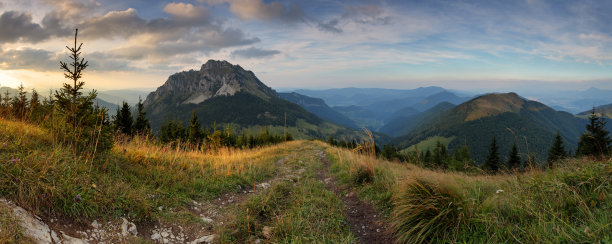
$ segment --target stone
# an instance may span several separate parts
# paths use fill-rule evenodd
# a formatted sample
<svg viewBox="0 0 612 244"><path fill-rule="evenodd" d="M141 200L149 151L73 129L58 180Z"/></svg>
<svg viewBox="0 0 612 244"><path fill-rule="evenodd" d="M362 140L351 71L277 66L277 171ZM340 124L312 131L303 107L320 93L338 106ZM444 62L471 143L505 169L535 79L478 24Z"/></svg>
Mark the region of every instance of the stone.
<svg viewBox="0 0 612 244"><path fill-rule="evenodd" d="M157 240L161 238L161 235L159 233L155 233L151 235L151 239L153 240Z"/></svg>
<svg viewBox="0 0 612 244"><path fill-rule="evenodd" d="M101 226L95 219L91 224L91 226L95 229L97 229L101 227Z"/></svg>
<svg viewBox="0 0 612 244"><path fill-rule="evenodd" d="M259 184L256 186L263 189L266 189L270 187L271 185L268 183L264 183L266 182Z"/></svg>
<svg viewBox="0 0 612 244"><path fill-rule="evenodd" d="M190 242L190 244L210 243L214 243L213 242L215 238L215 236L214 234L212 235L207 235L194 240L195 241Z"/></svg>
<svg viewBox="0 0 612 244"><path fill-rule="evenodd" d="M200 218L206 223L212 223L213 221L213 219L203 216Z"/></svg>
<svg viewBox="0 0 612 244"><path fill-rule="evenodd" d="M136 225L133 223L124 218L121 218L123 222L122 221L121 228L121 233L124 237L125 236L131 235L136 236L138 232L137 231Z"/></svg>

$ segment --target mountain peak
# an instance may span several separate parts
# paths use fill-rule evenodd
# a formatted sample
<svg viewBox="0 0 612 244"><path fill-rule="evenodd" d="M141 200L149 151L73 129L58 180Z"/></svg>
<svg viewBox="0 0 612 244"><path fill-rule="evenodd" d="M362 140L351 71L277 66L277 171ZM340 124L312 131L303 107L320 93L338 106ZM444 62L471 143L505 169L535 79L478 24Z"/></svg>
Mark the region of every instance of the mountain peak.
<svg viewBox="0 0 612 244"><path fill-rule="evenodd" d="M163 104L173 106L178 106L182 104L198 104L217 96L232 96L239 92L249 93L263 99L267 99L278 96L275 91L261 82L253 72L245 70L239 65L234 65L226 61L209 60L203 65L199 71L193 70L179 72L169 76L168 80L154 92L150 94L145 101L145 105L158 104ZM167 109L162 106L156 109Z"/></svg>
<svg viewBox="0 0 612 244"><path fill-rule="evenodd" d="M238 65L233 65L227 61L223 60L213 60L211 59L201 66L201 71L208 70L215 70L231 68L236 68L241 70L245 70L243 68Z"/></svg>
<svg viewBox="0 0 612 244"><path fill-rule="evenodd" d="M519 113L527 101L522 98L517 94L513 92L508 93L491 93L480 96L460 105L461 110L463 110L465 117L464 121L469 121L478 119L483 117L492 116L507 112Z"/></svg>

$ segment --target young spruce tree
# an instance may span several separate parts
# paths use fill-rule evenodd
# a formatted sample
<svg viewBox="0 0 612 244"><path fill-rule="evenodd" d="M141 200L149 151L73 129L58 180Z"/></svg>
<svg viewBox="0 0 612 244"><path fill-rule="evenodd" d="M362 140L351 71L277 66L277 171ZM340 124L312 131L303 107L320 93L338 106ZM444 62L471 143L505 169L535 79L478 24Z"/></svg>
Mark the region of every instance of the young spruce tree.
<svg viewBox="0 0 612 244"><path fill-rule="evenodd" d="M552 167L554 162L566 157L568 155L567 154L563 145L563 140L560 134L561 133L557 133L555 137L555 140L552 145L548 152L548 156L547 161L548 167Z"/></svg>
<svg viewBox="0 0 612 244"><path fill-rule="evenodd" d="M134 132L140 134L146 134L150 133L151 129L150 123L147 117L146 116L146 111L144 111L144 106L142 102L142 100L139 96L139 101L137 105L137 116L134 125Z"/></svg>
<svg viewBox="0 0 612 244"><path fill-rule="evenodd" d="M131 108L127 102L123 101L120 110L118 107L117 113L115 117L115 130L120 132L126 135L131 136L133 132L133 120L131 110Z"/></svg>
<svg viewBox="0 0 612 244"><path fill-rule="evenodd" d="M580 140L578 146L577 155L582 156L593 156L597 157L601 159L606 155L610 155L610 144L612 141L609 136L609 132L605 129L606 121L598 117L595 112L595 108L594 107L589 118L590 123L586 127L586 132L581 135Z"/></svg>
<svg viewBox="0 0 612 244"><path fill-rule="evenodd" d="M74 47L66 47L69 51L69 56L71 61L67 63L60 61L60 67L64 71L65 78L69 79L72 83L64 83L62 89L55 91L55 111L60 115L59 118L62 122L57 129L59 133L54 134L58 139L63 140L70 144L75 155L88 151L92 153L103 151L112 148L112 134L108 130L103 128L106 114L106 109L93 106L93 101L97 97L97 93L94 89L86 96L82 96L82 90L85 83L81 79L83 75L83 71L88 67L88 62L81 57L81 51L83 43L77 45L78 28L75 32Z"/></svg>
<svg viewBox="0 0 612 244"><path fill-rule="evenodd" d="M513 143L513 145L511 151L509 155L509 159L507 163L509 169L517 169L519 168L521 163L521 159L519 155L516 143Z"/></svg>
<svg viewBox="0 0 612 244"><path fill-rule="evenodd" d="M500 162L501 162L498 151L499 149L496 143L496 137L494 136L492 140L491 145L489 150L489 154L486 159L484 164L484 168L489 171L494 173L499 171Z"/></svg>
<svg viewBox="0 0 612 244"><path fill-rule="evenodd" d="M198 119L196 114L192 110L192 116L190 122L190 124L188 130L187 140L191 143L197 144L201 142L204 138L205 137L204 132Z"/></svg>

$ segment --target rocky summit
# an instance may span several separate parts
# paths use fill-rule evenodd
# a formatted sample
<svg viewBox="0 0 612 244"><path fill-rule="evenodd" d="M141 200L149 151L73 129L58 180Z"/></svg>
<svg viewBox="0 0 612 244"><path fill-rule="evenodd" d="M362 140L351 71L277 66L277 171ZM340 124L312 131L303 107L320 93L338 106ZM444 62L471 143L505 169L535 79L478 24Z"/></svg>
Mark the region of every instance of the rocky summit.
<svg viewBox="0 0 612 244"><path fill-rule="evenodd" d="M149 94L144 103L146 107L155 107L155 110L160 111L184 104L199 104L211 98L219 96L231 96L239 92L246 92L263 99L267 99L273 96L277 96L276 92L261 82L252 71L248 71L244 69L239 65L233 65L226 61L209 60L201 66L199 71L194 70L184 71L171 75L166 82L155 91Z"/></svg>

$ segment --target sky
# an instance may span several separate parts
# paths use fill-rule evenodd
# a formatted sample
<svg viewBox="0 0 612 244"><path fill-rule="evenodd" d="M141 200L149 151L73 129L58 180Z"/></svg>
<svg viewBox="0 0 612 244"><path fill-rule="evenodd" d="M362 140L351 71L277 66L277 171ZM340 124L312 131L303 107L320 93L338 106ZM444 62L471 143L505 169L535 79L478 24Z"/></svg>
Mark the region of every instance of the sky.
<svg viewBox="0 0 612 244"><path fill-rule="evenodd" d="M377 87L407 89L422 86L442 86L450 89L490 91L503 90L525 90L586 89L592 86L612 90L612 1L506 0L397 0L354 0L350 1L322 0L272 1L264 0L195 0L189 1L123 0L0 0L0 86L15 87L20 84L40 89L57 88L66 80L59 68L59 61L68 61L66 45L74 45L74 29L79 28L79 42L83 42L83 56L90 64L84 75L85 87L102 90L123 89L153 89L163 84L169 75L185 70L197 69L209 59L225 60L251 70L266 84L276 89L302 88Z"/></svg>

